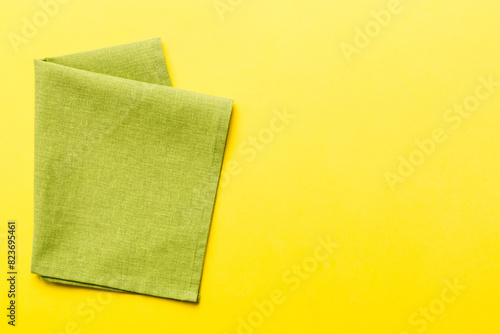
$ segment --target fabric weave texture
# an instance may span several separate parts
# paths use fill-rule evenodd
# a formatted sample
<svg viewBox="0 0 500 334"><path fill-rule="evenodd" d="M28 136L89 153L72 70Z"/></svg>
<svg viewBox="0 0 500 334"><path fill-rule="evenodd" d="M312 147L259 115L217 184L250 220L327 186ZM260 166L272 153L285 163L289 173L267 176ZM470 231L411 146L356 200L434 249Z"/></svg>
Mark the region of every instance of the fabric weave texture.
<svg viewBox="0 0 500 334"><path fill-rule="evenodd" d="M172 88L161 41L157 38L139 42L35 61L35 153L34 228L31 271L47 281L66 284L142 294L185 301L198 302L208 236L213 213L232 108L233 100Z"/></svg>

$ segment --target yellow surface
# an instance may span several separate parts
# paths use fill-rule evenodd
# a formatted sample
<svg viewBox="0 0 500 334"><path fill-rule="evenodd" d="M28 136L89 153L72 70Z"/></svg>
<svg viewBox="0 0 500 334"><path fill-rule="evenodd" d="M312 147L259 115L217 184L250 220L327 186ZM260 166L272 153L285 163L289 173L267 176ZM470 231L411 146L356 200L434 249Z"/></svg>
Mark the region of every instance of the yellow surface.
<svg viewBox="0 0 500 334"><path fill-rule="evenodd" d="M7 220L17 221L18 265L16 328L7 325L7 281L3 277L0 284L1 333L281 333L500 333L500 252L498 247L500 227L500 87L484 87L484 80L500 81L500 3L496 0L424 0L302 1L231 0L135 1L73 0L48 9L53 16L44 15L39 1L1 0L0 23L0 195L1 277L6 276ZM235 104L224 164L224 177L217 200L198 305L157 298L54 285L43 282L29 272L33 226L33 161L34 83L33 58L55 56L146 39L161 36L174 87L233 98ZM319 247L330 238L337 246L328 251ZM465 103L474 112L458 111L453 105ZM41 26L34 31L22 27L35 20ZM275 118L279 112L293 115L285 122ZM421 166L412 167L400 161L411 158ZM426 154L415 143L423 143ZM358 32L368 29L370 37Z"/></svg>

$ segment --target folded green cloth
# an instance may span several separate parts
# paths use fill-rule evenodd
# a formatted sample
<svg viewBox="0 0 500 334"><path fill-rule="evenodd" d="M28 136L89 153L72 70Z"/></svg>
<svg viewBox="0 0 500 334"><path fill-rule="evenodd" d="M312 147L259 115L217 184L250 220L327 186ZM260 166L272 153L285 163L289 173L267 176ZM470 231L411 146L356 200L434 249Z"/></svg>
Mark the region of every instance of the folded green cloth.
<svg viewBox="0 0 500 334"><path fill-rule="evenodd" d="M160 38L59 57L35 60L35 215L31 271L47 281L119 291L123 291L194 302L198 301L204 259L232 108L232 100L172 88Z"/></svg>

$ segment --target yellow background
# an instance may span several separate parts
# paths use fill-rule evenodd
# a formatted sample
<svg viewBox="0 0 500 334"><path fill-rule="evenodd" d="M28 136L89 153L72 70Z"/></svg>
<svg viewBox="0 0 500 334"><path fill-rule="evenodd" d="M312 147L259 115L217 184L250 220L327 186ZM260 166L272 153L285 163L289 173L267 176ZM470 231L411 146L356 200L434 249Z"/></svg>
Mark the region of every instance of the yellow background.
<svg viewBox="0 0 500 334"><path fill-rule="evenodd" d="M273 291L281 290L286 301L276 307L270 316L246 332L265 333L418 333L424 326L411 324L410 317L421 308L438 305L447 282L457 281L467 287L445 310L425 327L424 333L500 333L500 253L498 245L500 234L500 87L455 130L443 117L449 108L475 93L480 77L500 79L500 2L493 0L400 0L401 13L392 15L390 22L348 61L341 50L342 43L355 44L356 27L363 29L374 20L371 12L389 8L389 0L310 1L220 0L232 9L218 14L213 0L129 1L73 0L59 6L58 12L16 51L8 39L15 34L22 37L23 17L30 21L43 9L37 1L0 0L0 194L1 278L6 271L6 232L8 219L18 223L18 303L16 328L6 326L7 282L3 277L0 284L1 333L37 333L237 333L239 324L257 310L254 303L269 299ZM56 56L161 36L174 87L235 99L223 170L233 161L229 182L219 189L203 275L199 305L137 295L113 293L105 305L99 305L92 318L89 299L104 300L99 290L60 286L43 282L29 272L33 223L34 58ZM417 147L414 141L428 139L436 128L445 129L448 138L393 192L385 179L386 172L396 173L400 155L408 157ZM310 258L322 237L331 239L340 246L293 290L283 277ZM251 158L237 149L267 131L277 110L296 116Z"/></svg>

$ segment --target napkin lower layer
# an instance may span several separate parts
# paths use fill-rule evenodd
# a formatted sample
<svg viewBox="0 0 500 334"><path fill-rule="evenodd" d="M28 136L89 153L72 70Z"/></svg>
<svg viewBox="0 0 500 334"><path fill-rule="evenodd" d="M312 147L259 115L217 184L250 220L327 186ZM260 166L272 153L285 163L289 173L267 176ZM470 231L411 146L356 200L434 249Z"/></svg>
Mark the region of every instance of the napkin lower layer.
<svg viewBox="0 0 500 334"><path fill-rule="evenodd" d="M31 271L47 281L143 294L194 302L198 301L204 259L232 107L232 100L172 88L160 39L154 39L109 48L35 61L35 216Z"/></svg>

